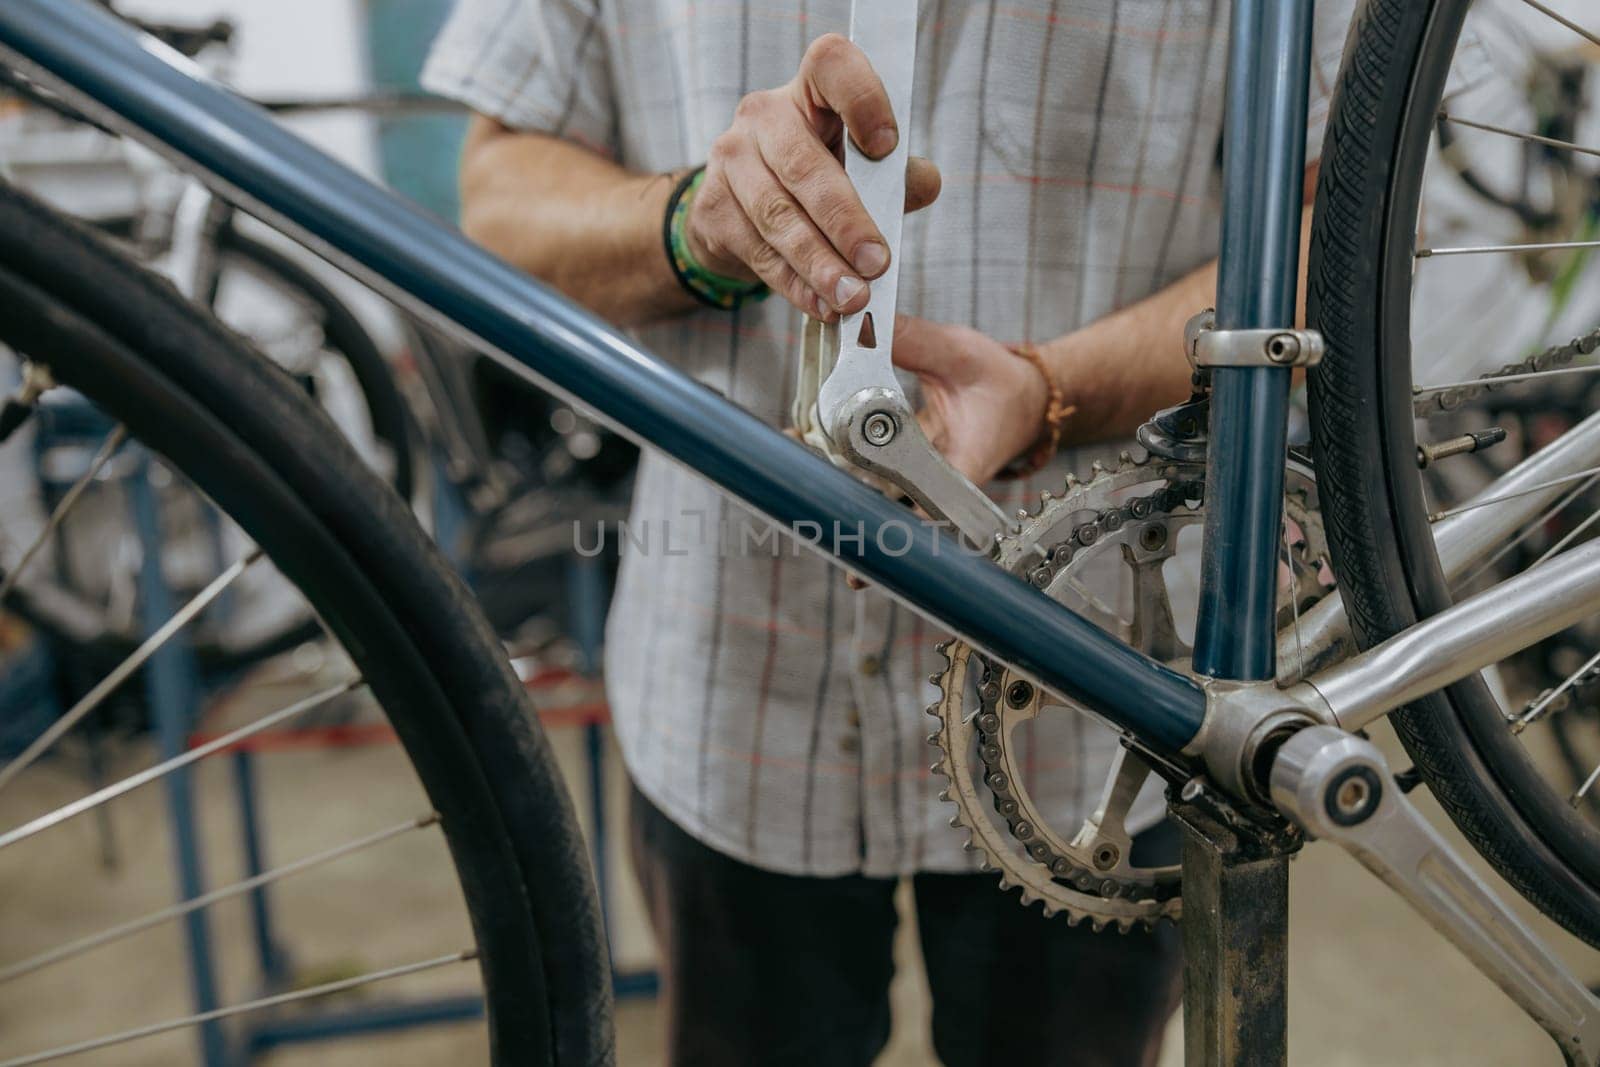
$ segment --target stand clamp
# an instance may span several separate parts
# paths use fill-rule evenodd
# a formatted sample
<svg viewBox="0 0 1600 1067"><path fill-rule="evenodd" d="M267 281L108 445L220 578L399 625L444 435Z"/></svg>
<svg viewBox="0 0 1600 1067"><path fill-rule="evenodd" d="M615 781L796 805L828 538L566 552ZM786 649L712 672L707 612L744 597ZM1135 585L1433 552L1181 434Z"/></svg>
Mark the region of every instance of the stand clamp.
<svg viewBox="0 0 1600 1067"><path fill-rule="evenodd" d="M1326 348L1322 335L1312 330L1268 329L1244 329L1226 330L1217 328L1215 309L1207 309L1190 319L1185 328L1186 351L1192 367L1198 372L1217 367L1274 368L1311 367L1321 362Z"/></svg>

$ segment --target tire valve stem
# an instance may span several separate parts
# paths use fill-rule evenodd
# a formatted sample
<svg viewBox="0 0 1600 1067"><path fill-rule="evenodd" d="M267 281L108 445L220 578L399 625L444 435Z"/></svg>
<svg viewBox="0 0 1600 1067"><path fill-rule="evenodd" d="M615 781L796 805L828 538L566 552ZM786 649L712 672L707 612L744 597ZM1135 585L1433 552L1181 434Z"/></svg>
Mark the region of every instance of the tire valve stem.
<svg viewBox="0 0 1600 1067"><path fill-rule="evenodd" d="M0 443L4 443L33 414L39 397L56 384L48 366L32 361L23 363L21 383L0 409Z"/></svg>
<svg viewBox="0 0 1600 1067"><path fill-rule="evenodd" d="M1504 441L1508 432L1502 427L1495 426L1484 430L1471 432L1438 443L1421 445L1417 449L1417 461L1420 469L1425 469L1442 459L1454 456L1479 452Z"/></svg>

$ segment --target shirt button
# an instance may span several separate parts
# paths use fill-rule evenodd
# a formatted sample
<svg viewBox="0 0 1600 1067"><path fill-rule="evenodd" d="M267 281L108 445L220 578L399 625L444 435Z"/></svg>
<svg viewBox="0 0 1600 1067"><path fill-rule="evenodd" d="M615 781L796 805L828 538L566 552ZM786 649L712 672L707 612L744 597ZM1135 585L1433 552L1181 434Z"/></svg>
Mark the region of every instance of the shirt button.
<svg viewBox="0 0 1600 1067"><path fill-rule="evenodd" d="M860 747L860 743L857 737L853 733L842 737L839 742L839 748L842 753L853 754L858 752Z"/></svg>
<svg viewBox="0 0 1600 1067"><path fill-rule="evenodd" d="M869 677L877 676L883 667L878 656L869 654L861 659L858 666L859 672L863 675Z"/></svg>

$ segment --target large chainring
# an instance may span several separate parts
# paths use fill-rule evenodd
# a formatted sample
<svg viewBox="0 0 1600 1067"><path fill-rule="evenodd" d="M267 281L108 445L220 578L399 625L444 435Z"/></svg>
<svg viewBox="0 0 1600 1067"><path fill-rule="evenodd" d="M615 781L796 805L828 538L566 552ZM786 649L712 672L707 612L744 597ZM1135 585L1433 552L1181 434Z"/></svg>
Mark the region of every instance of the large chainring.
<svg viewBox="0 0 1600 1067"><path fill-rule="evenodd" d="M969 830L968 848L982 852L986 868L999 871L1002 888L1020 887L1023 904L1041 903L1046 913L1124 930L1181 914L1179 869L1175 866L1141 867L1133 864L1127 818L1152 769L1136 752L1124 747L1117 752L1095 810L1070 837L1053 828L1030 796L1014 736L1016 729L1050 709L1091 715L1087 709L1047 692L957 640L939 646L947 665L935 678L941 697L929 710L940 722L930 740L942 753L933 770L951 781L941 797L957 804L952 824ZM1176 627L1164 566L1175 554L1179 531L1203 521L1203 465L1166 460L1136 460L1125 452L1115 469L1096 466L1089 481L1070 477L1061 496L1044 495L1039 511L997 546L996 561L1155 659L1186 664L1189 652ZM1318 562L1327 560L1308 470L1292 463L1286 511L1298 536L1285 539L1290 579L1284 591L1286 621L1295 608L1325 591ZM1119 563L1132 573L1131 613L1125 616L1084 584Z"/></svg>

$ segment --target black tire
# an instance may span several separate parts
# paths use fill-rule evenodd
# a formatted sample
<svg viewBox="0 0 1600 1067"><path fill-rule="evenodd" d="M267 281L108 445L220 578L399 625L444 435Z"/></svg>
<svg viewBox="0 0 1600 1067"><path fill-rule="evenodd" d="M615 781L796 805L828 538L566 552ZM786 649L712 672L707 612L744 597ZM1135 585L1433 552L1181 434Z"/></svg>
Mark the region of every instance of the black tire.
<svg viewBox="0 0 1600 1067"><path fill-rule="evenodd" d="M1412 411L1411 285L1416 228L1426 156L1447 75L1471 0L1368 0L1359 10L1332 107L1317 197L1309 276L1309 318L1328 340L1328 357L1310 376L1311 421L1319 491L1339 584L1358 642L1365 647L1391 636L1452 603L1427 519ZM1507 728L1502 712L1482 678L1475 677L1390 716L1427 785L1476 849L1542 911L1591 944L1600 945L1600 834L1549 784Z"/></svg>
<svg viewBox="0 0 1600 1067"><path fill-rule="evenodd" d="M0 187L0 340L23 353L46 353L58 379L80 391L202 489L261 546L278 569L303 592L353 659L386 712L440 819L475 928L495 1065L613 1063L610 976L586 852L564 784L526 695L473 602L395 494L366 468L338 431L289 377L92 233L13 189Z"/></svg>
<svg viewBox="0 0 1600 1067"><path fill-rule="evenodd" d="M410 502L414 489L413 432L407 408L390 369L375 341L352 311L317 275L286 253L243 234L230 224L218 233L219 280L229 269L247 272L305 308L318 321L327 347L345 361L354 376L369 417L373 436L389 450L395 464L387 480L402 499ZM104 632L89 646L75 639L74 626L57 617L52 609L18 589L11 594L6 606L64 646L70 645L89 673L104 672L128 655L139 643L136 636ZM232 675L318 638L322 631L315 618L311 617L238 648L199 640L193 649L202 670L210 676ZM122 220L113 232L133 228L133 220ZM95 609L85 602L76 611L80 614L91 614ZM75 600L71 589L58 589L59 596Z"/></svg>

